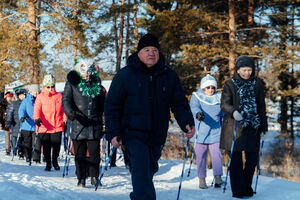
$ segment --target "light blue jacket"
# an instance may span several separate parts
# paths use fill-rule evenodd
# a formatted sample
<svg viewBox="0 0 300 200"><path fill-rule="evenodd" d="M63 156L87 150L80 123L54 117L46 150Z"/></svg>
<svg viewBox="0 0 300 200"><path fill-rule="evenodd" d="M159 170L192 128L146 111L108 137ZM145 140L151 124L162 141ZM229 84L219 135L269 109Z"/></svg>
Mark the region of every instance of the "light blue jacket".
<svg viewBox="0 0 300 200"><path fill-rule="evenodd" d="M19 108L18 115L19 113L19 120L24 116L28 116L28 117L23 123L20 121L21 125L21 130L31 131L35 131L35 124L33 118L33 111L35 99L35 97L29 93L28 93L26 97L22 102Z"/></svg>
<svg viewBox="0 0 300 200"><path fill-rule="evenodd" d="M222 123L223 113L220 107L221 98L221 94L219 92L215 92L213 96L206 95L202 89L198 89L198 91L193 93L190 102L191 111L192 111L195 123L196 132L194 136L191 140L193 143L197 137L197 143L206 144L211 144L215 143L220 142L221 125ZM204 120L200 122L196 119L196 114L199 112L203 112L204 116ZM198 133L198 138L197 135Z"/></svg>

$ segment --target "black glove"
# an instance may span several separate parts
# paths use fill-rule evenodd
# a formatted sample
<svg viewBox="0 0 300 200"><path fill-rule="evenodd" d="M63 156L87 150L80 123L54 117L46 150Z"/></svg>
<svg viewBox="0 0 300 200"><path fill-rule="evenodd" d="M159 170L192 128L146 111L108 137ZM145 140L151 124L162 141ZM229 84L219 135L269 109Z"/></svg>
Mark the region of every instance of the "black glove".
<svg viewBox="0 0 300 200"><path fill-rule="evenodd" d="M36 121L35 119L35 123L39 128L41 125L42 121L39 117Z"/></svg>
<svg viewBox="0 0 300 200"><path fill-rule="evenodd" d="M22 123L29 118L28 117L26 114L25 116L23 116L20 120Z"/></svg>
<svg viewBox="0 0 300 200"><path fill-rule="evenodd" d="M204 120L204 116L203 112L198 112L196 115L196 119L200 122Z"/></svg>

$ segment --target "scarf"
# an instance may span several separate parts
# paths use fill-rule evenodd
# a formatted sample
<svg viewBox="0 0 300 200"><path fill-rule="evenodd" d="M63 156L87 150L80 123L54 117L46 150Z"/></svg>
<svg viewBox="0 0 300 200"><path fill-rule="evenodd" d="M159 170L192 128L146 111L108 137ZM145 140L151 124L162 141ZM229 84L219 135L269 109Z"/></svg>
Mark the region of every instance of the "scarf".
<svg viewBox="0 0 300 200"><path fill-rule="evenodd" d="M83 96L85 96L93 98L100 94L101 91L100 82L94 81L95 77L99 76L99 75L94 68L92 68L91 73L91 80L87 81L77 72L80 77L80 83L78 85L79 89L82 93Z"/></svg>
<svg viewBox="0 0 300 200"><path fill-rule="evenodd" d="M216 92L211 96L206 95L203 91L199 91L197 92L193 92L193 93L197 99L201 102L203 102L209 105L213 105L220 104L221 102L221 94L218 92Z"/></svg>
<svg viewBox="0 0 300 200"><path fill-rule="evenodd" d="M260 124L260 120L258 115L257 112L257 107L255 95L255 89L256 79L251 80L247 81L243 81L233 78L232 79L233 83L237 86L239 95L240 97L240 102L239 109L241 112L244 119L241 122L242 126L244 127L251 126L251 124L254 128L258 128Z"/></svg>

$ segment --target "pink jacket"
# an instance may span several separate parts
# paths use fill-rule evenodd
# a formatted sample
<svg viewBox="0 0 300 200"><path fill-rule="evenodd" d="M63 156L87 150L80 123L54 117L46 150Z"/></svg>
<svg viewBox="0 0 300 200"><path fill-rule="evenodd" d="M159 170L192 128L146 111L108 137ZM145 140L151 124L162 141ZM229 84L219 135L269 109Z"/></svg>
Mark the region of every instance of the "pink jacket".
<svg viewBox="0 0 300 200"><path fill-rule="evenodd" d="M34 121L40 118L42 122L40 127L35 127L38 129L38 133L50 133L63 132L64 130L64 123L67 119L66 115L64 113L62 105L62 94L57 92L54 90L53 92L49 92L42 88L42 92L38 95L37 96L34 106L34 111L33 115Z"/></svg>

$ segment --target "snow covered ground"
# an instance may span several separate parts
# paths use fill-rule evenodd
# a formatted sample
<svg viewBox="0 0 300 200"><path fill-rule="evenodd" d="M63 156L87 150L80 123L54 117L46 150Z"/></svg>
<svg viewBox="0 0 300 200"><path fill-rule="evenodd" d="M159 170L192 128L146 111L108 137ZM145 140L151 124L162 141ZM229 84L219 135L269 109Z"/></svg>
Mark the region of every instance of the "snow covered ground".
<svg viewBox="0 0 300 200"><path fill-rule="evenodd" d="M61 170L59 171L44 172L45 165L33 163L30 167L24 160L20 160L16 156L13 162L10 157L5 155L4 134L0 131L0 200L21 200L25 199L36 200L81 200L94 199L117 200L127 200L132 189L131 185L130 174L124 165L122 159L117 161L117 167L108 170L103 177L103 187L96 191L90 184L90 180L87 180L86 188L77 188L76 183L74 160L72 156L68 177L62 178L62 170L64 164L63 154L62 152L59 162ZM259 200L296 200L300 199L300 183L293 182L264 176L259 176L259 180L257 190L257 194L250 199ZM182 161L178 161L160 160L160 168L154 179L156 190L158 200L176 200L182 166ZM198 189L198 179L196 176L196 166L193 164L190 177L186 177L187 169L186 169L180 197L181 200L207 199L220 200L232 200L229 179L226 192L224 194L222 189L218 189L211 187L205 190ZM208 170L207 184L211 184L213 177L212 170ZM225 171L222 179L225 179Z"/></svg>

